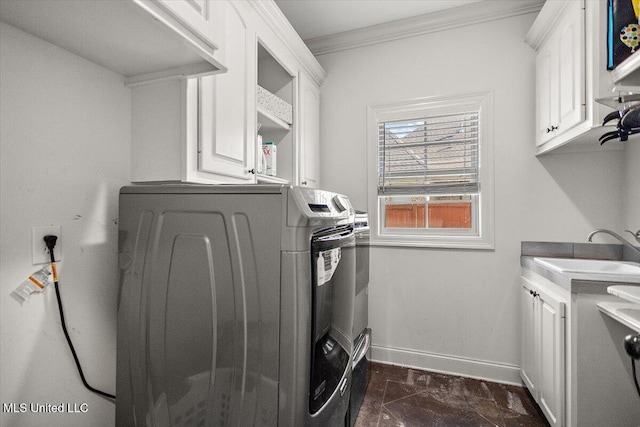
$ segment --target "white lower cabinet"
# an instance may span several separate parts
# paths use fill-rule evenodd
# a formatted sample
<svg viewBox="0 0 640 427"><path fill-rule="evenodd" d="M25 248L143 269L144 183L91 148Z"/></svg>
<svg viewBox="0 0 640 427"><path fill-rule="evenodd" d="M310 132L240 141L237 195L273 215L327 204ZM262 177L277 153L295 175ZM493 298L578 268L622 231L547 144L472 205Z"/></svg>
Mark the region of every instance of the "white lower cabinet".
<svg viewBox="0 0 640 427"><path fill-rule="evenodd" d="M521 378L545 415L551 426L557 427L565 425L565 333L566 329L565 320L566 301L556 295L542 283L535 283L530 279L522 277L521 299L522 319Z"/></svg>

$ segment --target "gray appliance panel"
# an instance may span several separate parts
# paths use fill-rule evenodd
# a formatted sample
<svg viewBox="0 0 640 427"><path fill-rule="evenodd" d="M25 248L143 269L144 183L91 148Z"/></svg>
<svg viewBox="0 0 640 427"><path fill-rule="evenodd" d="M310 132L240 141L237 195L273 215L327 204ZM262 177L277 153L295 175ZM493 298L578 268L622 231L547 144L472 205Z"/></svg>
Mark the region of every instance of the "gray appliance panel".
<svg viewBox="0 0 640 427"><path fill-rule="evenodd" d="M354 325L352 335L354 341L368 326L368 291L370 263L370 231L368 227L355 229L356 247L356 283L354 307Z"/></svg>
<svg viewBox="0 0 640 427"><path fill-rule="evenodd" d="M280 241L282 221L282 195L277 192L240 197L229 194L206 195L196 194L132 194L122 191L119 216L121 281L118 312L118 350L116 424L120 426L139 425L198 425L200 421L223 425L275 425L277 421L280 296Z"/></svg>
<svg viewBox="0 0 640 427"><path fill-rule="evenodd" d="M280 390L278 426L344 426L344 418L348 408L351 385L351 369L352 355L341 380L347 379L347 387L342 393L337 389L322 409L312 416L309 414L310 362L312 305L311 300L312 277L310 260L311 256L310 251L282 252L282 276L281 299L282 309L280 337ZM343 309L353 303L353 287L351 290L343 289L341 294L343 306L336 309ZM338 336L339 343L352 352L352 341L346 336Z"/></svg>

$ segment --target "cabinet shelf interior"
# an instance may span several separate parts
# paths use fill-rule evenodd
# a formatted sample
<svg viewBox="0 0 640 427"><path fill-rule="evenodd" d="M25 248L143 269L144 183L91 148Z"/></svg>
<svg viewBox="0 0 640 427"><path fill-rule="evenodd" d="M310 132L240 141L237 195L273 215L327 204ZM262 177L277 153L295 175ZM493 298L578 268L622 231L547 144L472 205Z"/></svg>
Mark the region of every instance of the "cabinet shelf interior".
<svg viewBox="0 0 640 427"><path fill-rule="evenodd" d="M258 106L257 108L258 116L258 121L260 124L260 128L258 132L260 134L266 130L281 130L285 132L289 131L291 129L290 125L277 117L271 113Z"/></svg>
<svg viewBox="0 0 640 427"><path fill-rule="evenodd" d="M289 183L294 181L294 137L293 126L261 107L257 105L257 120L260 125L258 132L264 142L270 141L277 145L277 177L258 175L258 181L266 183ZM258 63L257 84L264 89L292 106L294 110L295 79L274 55L260 43L258 43ZM261 153L261 147L258 147L257 153ZM260 158L255 160L259 164Z"/></svg>

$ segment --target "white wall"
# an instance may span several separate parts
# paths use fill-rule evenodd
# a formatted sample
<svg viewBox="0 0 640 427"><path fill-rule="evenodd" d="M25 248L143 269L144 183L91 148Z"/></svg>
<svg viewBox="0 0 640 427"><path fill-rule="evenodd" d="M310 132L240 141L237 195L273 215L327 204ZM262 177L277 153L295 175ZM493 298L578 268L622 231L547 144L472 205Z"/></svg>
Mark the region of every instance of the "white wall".
<svg viewBox="0 0 640 427"><path fill-rule="evenodd" d="M117 200L119 188L130 181L130 92L123 86L123 77L7 25L0 24L0 90L1 192L0 217L1 229L0 252L0 348L1 367L0 403L89 404L86 414L0 414L0 424L15 426L44 425L75 425L112 426L115 421L114 404L86 390L81 382L61 329L53 285L21 306L8 294L40 266L32 265L31 254L32 226L60 225L64 257L58 268L67 324L88 381L92 386L111 393L115 392L117 265Z"/></svg>
<svg viewBox="0 0 640 427"><path fill-rule="evenodd" d="M588 233L596 227L620 229L622 224L623 151L574 154L553 154L538 158L534 157L534 53L523 40L536 14L529 14L480 24L465 23L464 32L460 28L319 56L318 60L329 75L322 88L321 109L321 174L324 188L347 194L358 209L367 209L366 149L376 149L376 141L366 141L366 110L368 105L430 96L493 90L495 95L495 251L442 250L375 247L371 249L370 324L373 329L373 357L377 360L519 383L519 261L521 241L584 241ZM637 186L628 191L638 193Z"/></svg>

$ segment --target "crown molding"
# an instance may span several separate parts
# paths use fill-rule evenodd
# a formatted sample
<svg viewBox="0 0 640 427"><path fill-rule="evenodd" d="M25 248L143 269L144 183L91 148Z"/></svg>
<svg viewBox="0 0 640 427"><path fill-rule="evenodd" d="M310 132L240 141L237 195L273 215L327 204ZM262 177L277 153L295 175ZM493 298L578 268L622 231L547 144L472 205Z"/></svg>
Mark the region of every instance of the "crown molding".
<svg viewBox="0 0 640 427"><path fill-rule="evenodd" d="M327 74L306 45L273 0L250 0L249 2L260 16L275 33L280 40L286 45L305 70L320 87L326 78Z"/></svg>
<svg viewBox="0 0 640 427"><path fill-rule="evenodd" d="M305 42L312 53L316 56L416 36L456 28L462 23L477 24L524 14L539 12L545 0L523 0L515 1L493 0L486 0L465 6L390 22L359 29L307 40Z"/></svg>
<svg viewBox="0 0 640 427"><path fill-rule="evenodd" d="M525 38L525 42L534 49L537 50L541 44L555 27L560 18L569 5L569 1L549 1L544 5L535 21L531 27Z"/></svg>

